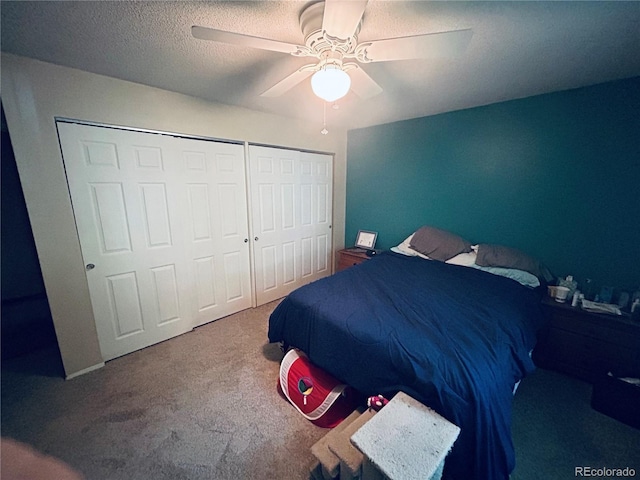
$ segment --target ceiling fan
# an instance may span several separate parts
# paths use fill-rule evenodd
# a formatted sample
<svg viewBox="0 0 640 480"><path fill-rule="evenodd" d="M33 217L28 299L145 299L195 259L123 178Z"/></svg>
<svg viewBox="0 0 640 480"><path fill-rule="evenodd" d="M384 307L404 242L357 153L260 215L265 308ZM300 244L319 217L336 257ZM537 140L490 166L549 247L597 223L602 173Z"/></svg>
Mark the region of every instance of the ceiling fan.
<svg viewBox="0 0 640 480"><path fill-rule="evenodd" d="M261 94L264 97L276 97L285 93L313 74L311 85L315 94L329 103L342 97L351 89L363 100L382 93L382 89L363 69L360 64L411 59L455 56L464 52L473 34L472 29L467 29L378 40L359 43L358 38L368 0L326 0L309 4L300 14L300 25L305 41L304 46L201 26L191 27L194 38L284 53L299 57L313 57L315 62L303 66Z"/></svg>

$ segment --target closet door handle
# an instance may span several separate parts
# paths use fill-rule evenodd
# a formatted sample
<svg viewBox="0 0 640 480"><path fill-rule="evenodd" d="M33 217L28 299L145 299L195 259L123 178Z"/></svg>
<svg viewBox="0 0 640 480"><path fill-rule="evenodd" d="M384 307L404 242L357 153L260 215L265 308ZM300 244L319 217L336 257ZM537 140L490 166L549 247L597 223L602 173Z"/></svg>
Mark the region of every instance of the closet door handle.
<svg viewBox="0 0 640 480"><path fill-rule="evenodd" d="M248 243L248 238L245 238L244 241L244 243Z"/></svg>
<svg viewBox="0 0 640 480"><path fill-rule="evenodd" d="M85 266L85 267L87 271L91 270L95 268L95 265L91 263L90 263Z"/></svg>
<svg viewBox="0 0 640 480"><path fill-rule="evenodd" d="M259 237L256 236L255 238L254 236L254 240L257 241L259 240Z"/></svg>

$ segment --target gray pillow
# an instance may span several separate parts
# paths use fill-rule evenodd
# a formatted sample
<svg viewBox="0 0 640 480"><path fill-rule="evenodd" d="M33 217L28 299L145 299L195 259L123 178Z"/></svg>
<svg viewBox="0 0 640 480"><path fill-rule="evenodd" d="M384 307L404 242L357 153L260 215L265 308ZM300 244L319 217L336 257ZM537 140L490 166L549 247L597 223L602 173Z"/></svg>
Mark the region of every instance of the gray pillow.
<svg viewBox="0 0 640 480"><path fill-rule="evenodd" d="M517 269L528 272L548 282L554 278L550 271L539 261L528 255L514 248L499 245L483 244L479 244L476 259L476 265L487 267L499 267Z"/></svg>
<svg viewBox="0 0 640 480"><path fill-rule="evenodd" d="M461 253L471 252L471 244L466 240L450 232L427 226L423 226L414 233L410 243L410 248L434 260L445 261Z"/></svg>

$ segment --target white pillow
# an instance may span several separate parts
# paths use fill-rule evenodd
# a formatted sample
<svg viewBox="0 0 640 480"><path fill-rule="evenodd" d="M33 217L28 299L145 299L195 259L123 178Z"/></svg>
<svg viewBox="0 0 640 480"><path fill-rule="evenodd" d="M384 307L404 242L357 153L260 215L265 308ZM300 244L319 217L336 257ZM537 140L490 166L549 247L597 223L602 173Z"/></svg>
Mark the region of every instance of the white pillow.
<svg viewBox="0 0 640 480"><path fill-rule="evenodd" d="M403 242L396 246L391 248L392 251L403 254L409 256L418 256L425 259L430 259L429 257L418 252L410 247L411 240L414 234L409 235Z"/></svg>
<svg viewBox="0 0 640 480"><path fill-rule="evenodd" d="M445 263L463 266L471 266L475 265L475 261L477 256L477 252L473 251L466 253L461 253L445 261Z"/></svg>

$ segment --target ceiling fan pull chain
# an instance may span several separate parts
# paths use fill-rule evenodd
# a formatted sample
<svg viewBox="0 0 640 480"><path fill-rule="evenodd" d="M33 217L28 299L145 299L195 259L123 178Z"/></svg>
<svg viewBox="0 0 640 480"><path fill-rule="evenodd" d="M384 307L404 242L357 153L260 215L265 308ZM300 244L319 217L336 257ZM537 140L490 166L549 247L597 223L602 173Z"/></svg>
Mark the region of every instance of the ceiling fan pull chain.
<svg viewBox="0 0 640 480"><path fill-rule="evenodd" d="M323 128L320 133L324 135L328 135L328 131L326 127L326 103L327 102L323 101Z"/></svg>

